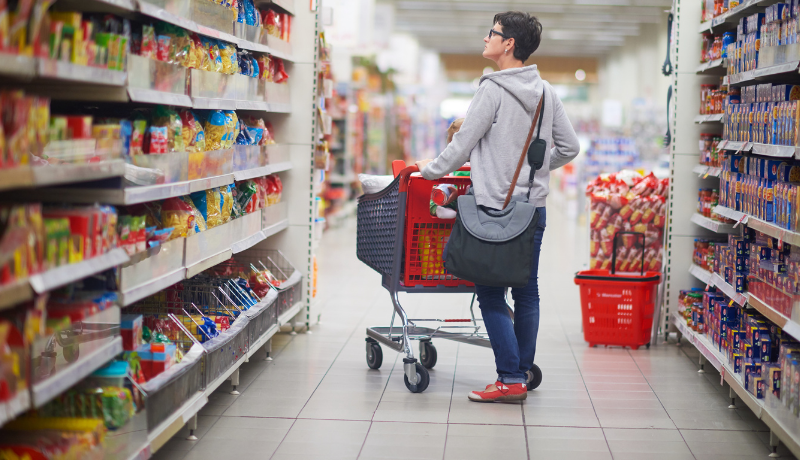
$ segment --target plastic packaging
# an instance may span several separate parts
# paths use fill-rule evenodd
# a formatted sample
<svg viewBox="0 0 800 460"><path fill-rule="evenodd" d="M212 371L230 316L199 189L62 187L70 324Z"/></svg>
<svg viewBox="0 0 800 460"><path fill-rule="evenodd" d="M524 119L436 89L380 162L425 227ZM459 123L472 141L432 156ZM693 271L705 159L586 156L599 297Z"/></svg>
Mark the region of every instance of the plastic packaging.
<svg viewBox="0 0 800 460"><path fill-rule="evenodd" d="M192 111L185 109L180 112L180 117L183 124L183 128L182 132L184 145L187 152L200 152L205 151L205 133L202 125L198 119Z"/></svg>
<svg viewBox="0 0 800 460"><path fill-rule="evenodd" d="M195 216L193 213L193 208L180 198L169 198L163 202L161 210L161 221L165 227L170 227L174 229L169 239L189 236L195 234Z"/></svg>
<svg viewBox="0 0 800 460"><path fill-rule="evenodd" d="M194 204L192 200L189 196L184 196L180 198L191 208L191 211L194 216L194 222L195 232L198 233L206 231L208 227L204 217L197 208Z"/></svg>
<svg viewBox="0 0 800 460"><path fill-rule="evenodd" d="M373 194L379 192L389 186L394 181L394 177L390 175L377 175L359 174L358 177L361 183L364 194Z"/></svg>
<svg viewBox="0 0 800 460"><path fill-rule="evenodd" d="M220 209L221 213L222 223L226 223L231 220L234 201L233 196L230 185L228 185L219 187L220 201Z"/></svg>
<svg viewBox="0 0 800 460"><path fill-rule="evenodd" d="M223 149L223 143L226 139L227 119L225 115L222 111L217 110L211 112L208 117L205 124L205 135L206 151Z"/></svg>
<svg viewBox="0 0 800 460"><path fill-rule="evenodd" d="M218 189L210 189L210 190L195 192L190 195L192 201L203 217L206 222L208 228L213 228L223 223L223 219L221 211L220 193Z"/></svg>

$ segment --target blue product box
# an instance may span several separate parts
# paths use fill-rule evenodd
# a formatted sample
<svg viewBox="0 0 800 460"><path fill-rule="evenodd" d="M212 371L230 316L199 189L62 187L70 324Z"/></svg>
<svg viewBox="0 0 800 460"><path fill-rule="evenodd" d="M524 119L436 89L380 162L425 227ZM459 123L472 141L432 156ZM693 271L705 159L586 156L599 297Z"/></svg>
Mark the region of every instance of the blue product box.
<svg viewBox="0 0 800 460"><path fill-rule="evenodd" d="M771 362L771 342L768 337L762 337L760 341L760 349L761 349L760 353L761 361L764 362Z"/></svg>
<svg viewBox="0 0 800 460"><path fill-rule="evenodd" d="M743 364L743 359L742 355L738 353L734 353L733 356L732 362L733 362L734 369L734 373L739 374L743 373L742 372Z"/></svg>
<svg viewBox="0 0 800 460"><path fill-rule="evenodd" d="M734 286L737 293L742 293L746 292L747 280L747 272L736 272L734 282L735 282Z"/></svg>
<svg viewBox="0 0 800 460"><path fill-rule="evenodd" d="M744 156L740 155L730 155L731 168L729 169L733 172L738 173L744 173L745 166Z"/></svg>
<svg viewBox="0 0 800 460"><path fill-rule="evenodd" d="M761 159L762 166L761 171L759 175L763 178L769 180L778 180L780 177L780 172L782 167L787 164L785 161L768 159Z"/></svg>
<svg viewBox="0 0 800 460"><path fill-rule="evenodd" d="M764 382L762 378L760 377L756 377L755 379L754 377L755 389L754 387L755 393L755 397L758 399L763 399L764 397Z"/></svg>

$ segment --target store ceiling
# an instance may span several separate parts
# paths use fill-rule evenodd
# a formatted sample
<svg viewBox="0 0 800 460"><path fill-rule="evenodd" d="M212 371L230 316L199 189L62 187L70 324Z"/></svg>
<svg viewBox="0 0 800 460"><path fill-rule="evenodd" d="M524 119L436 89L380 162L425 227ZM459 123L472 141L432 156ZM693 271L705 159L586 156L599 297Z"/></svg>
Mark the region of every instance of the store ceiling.
<svg viewBox="0 0 800 460"><path fill-rule="evenodd" d="M623 44L626 38L637 36L642 28L665 21L665 10L671 8L671 0L579 0L505 1L469 0L391 0L395 7L394 16L395 31L414 34L423 46L441 53L470 54L483 49L483 38L491 27L494 13L512 10L526 11L537 16L543 25L543 40L537 54L555 56L600 56Z"/></svg>

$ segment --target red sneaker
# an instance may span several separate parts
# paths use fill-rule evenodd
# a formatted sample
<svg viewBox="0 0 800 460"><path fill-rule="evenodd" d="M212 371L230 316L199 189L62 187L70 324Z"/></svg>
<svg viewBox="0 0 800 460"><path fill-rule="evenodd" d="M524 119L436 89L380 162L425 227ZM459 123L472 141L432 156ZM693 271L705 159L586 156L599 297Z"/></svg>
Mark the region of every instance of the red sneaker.
<svg viewBox="0 0 800 460"><path fill-rule="evenodd" d="M494 384L488 385L484 391L473 391L467 396L471 401L482 402L509 401L519 401L527 399L527 386L525 383L515 384L506 384L498 381Z"/></svg>

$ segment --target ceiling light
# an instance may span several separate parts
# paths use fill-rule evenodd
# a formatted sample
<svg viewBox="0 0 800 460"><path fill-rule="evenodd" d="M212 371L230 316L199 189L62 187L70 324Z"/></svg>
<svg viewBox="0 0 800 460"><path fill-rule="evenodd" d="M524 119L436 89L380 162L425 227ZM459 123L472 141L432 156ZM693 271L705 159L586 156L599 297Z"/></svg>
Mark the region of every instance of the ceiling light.
<svg viewBox="0 0 800 460"><path fill-rule="evenodd" d="M575 78L579 81L584 81L586 77L586 74L584 70L580 69L578 69L575 73Z"/></svg>

